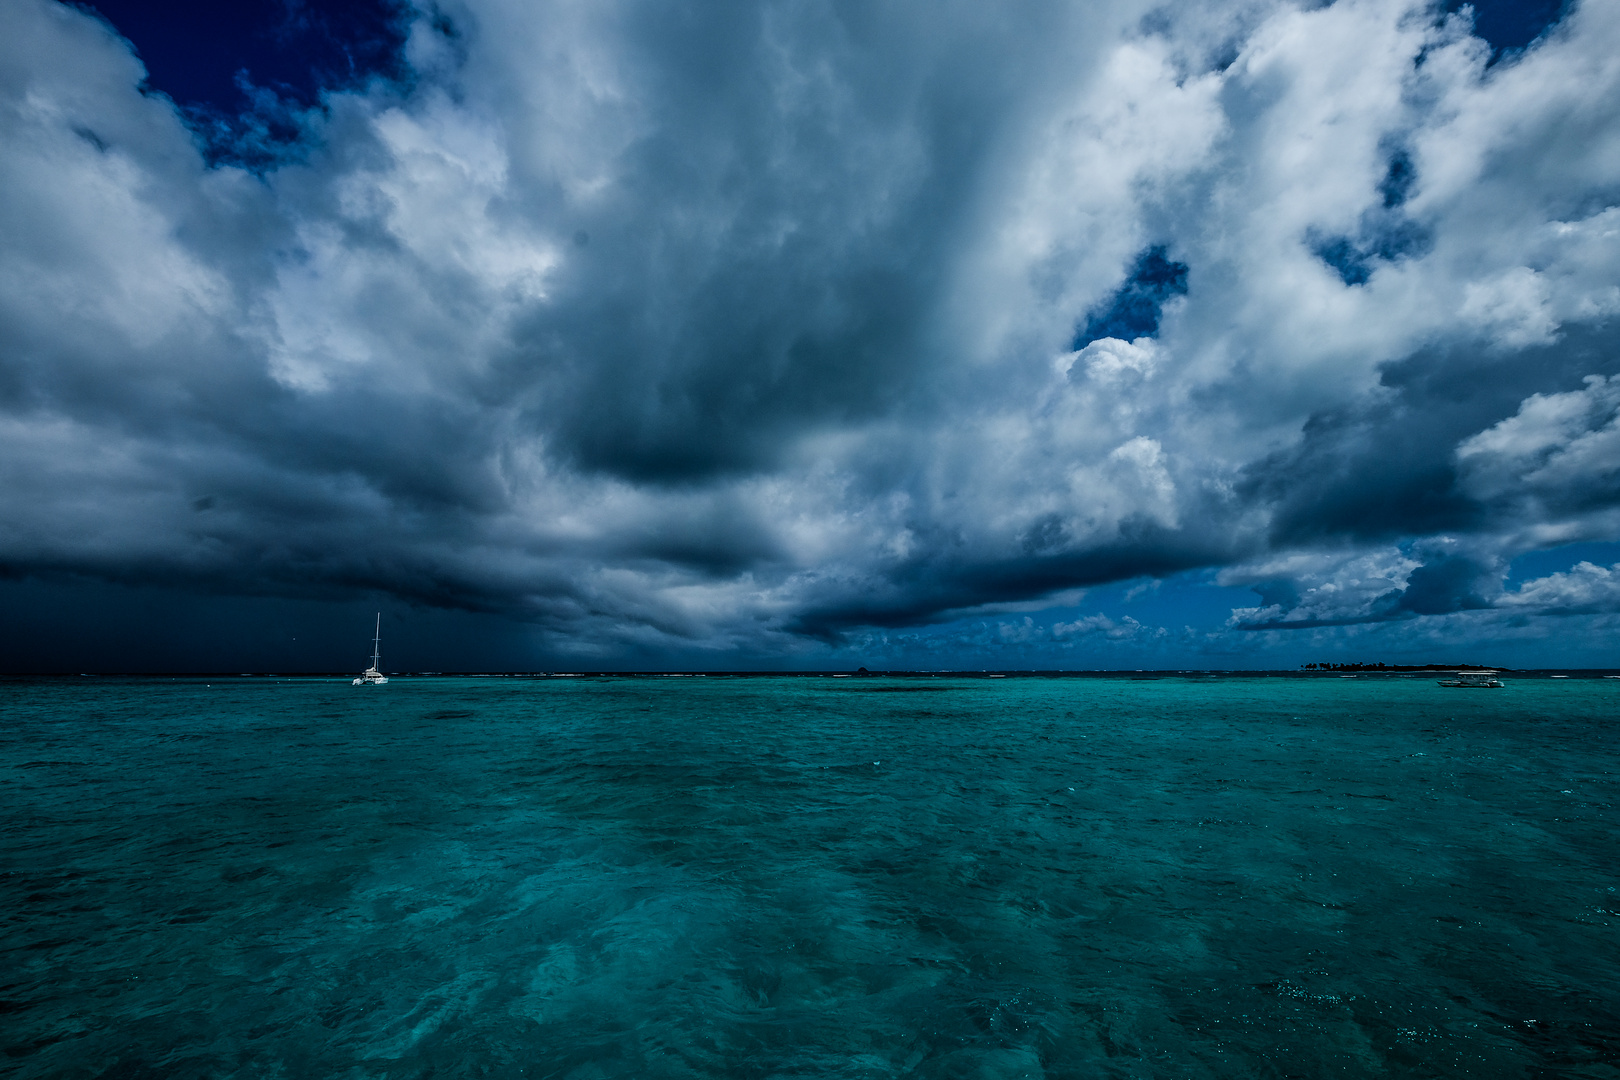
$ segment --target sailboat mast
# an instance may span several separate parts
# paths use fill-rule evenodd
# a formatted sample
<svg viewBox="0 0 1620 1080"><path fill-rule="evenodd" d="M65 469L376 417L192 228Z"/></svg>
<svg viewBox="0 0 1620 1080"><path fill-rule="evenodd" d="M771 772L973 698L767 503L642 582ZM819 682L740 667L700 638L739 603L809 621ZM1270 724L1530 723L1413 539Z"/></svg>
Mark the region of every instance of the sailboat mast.
<svg viewBox="0 0 1620 1080"><path fill-rule="evenodd" d="M380 611L377 615L376 624L374 631L374 652L372 660L372 668L376 670L380 659Z"/></svg>

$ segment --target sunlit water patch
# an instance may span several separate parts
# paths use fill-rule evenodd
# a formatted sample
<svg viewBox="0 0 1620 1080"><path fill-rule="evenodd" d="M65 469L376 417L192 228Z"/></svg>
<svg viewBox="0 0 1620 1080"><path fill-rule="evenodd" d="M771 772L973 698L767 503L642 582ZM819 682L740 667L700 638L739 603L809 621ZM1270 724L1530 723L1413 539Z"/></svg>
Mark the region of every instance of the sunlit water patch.
<svg viewBox="0 0 1620 1080"><path fill-rule="evenodd" d="M31 1077L891 1077L1620 1076L1620 847L1615 824L1617 681L1514 681L1501 691L1447 691L1427 679L397 679L375 689L317 680L15 682L1 686L0 1073Z"/></svg>

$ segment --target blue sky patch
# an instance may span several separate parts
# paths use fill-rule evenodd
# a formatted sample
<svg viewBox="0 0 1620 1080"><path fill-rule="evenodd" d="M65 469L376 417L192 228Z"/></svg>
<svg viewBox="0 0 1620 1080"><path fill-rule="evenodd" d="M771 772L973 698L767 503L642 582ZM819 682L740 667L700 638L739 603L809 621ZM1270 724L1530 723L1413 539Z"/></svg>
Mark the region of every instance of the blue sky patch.
<svg viewBox="0 0 1620 1080"><path fill-rule="evenodd" d="M391 0L242 0L223 4L202 0L99 0L87 5L133 44L148 73L147 88L172 97L202 138L211 159L248 164L267 164L304 133L297 114L319 104L322 92L358 87L374 76L400 77L407 12Z"/></svg>
<svg viewBox="0 0 1620 1080"><path fill-rule="evenodd" d="M1620 562L1620 542L1581 542L1526 553L1515 558L1510 565L1505 581L1506 587L1511 590L1517 588L1525 581L1547 576L1553 573L1566 572L1579 562L1589 562L1602 567L1610 567Z"/></svg>
<svg viewBox="0 0 1620 1080"><path fill-rule="evenodd" d="M1104 338L1115 338L1127 341L1157 335L1163 304L1173 297L1188 293L1188 264L1169 259L1166 245L1155 245L1142 252L1138 257L1127 280L1105 306L1093 312L1073 341L1072 349L1079 350L1091 342Z"/></svg>
<svg viewBox="0 0 1620 1080"><path fill-rule="evenodd" d="M1496 53L1523 49L1559 21L1566 9L1565 0L1447 0L1446 11L1455 12L1468 5L1474 9L1474 32L1490 43Z"/></svg>

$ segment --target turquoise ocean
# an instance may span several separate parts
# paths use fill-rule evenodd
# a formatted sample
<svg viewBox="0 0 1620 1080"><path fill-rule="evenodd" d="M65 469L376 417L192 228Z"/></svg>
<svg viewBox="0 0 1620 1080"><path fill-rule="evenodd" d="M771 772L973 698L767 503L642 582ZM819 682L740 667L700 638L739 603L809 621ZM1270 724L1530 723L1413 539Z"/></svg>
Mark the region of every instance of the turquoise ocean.
<svg viewBox="0 0 1620 1080"><path fill-rule="evenodd" d="M58 1078L865 1077L1620 1077L1620 680L1509 677L1500 691L1442 689L1432 678L1189 676L1153 678L754 677L400 678L370 689L334 679L41 679L0 682L0 1076Z"/></svg>

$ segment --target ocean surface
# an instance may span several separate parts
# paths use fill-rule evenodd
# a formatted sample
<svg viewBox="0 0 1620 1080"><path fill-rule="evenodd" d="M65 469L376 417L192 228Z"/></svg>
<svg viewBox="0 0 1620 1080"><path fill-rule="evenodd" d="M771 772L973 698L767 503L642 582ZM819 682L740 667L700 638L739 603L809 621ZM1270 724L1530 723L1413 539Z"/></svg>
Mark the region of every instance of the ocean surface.
<svg viewBox="0 0 1620 1080"><path fill-rule="evenodd" d="M352 688L346 679L64 679L0 682L0 1076L55 1078L865 1077L1620 1077L1620 680L1511 678L1500 691L1441 689L1432 678L1187 678L394 678L386 687Z"/></svg>

